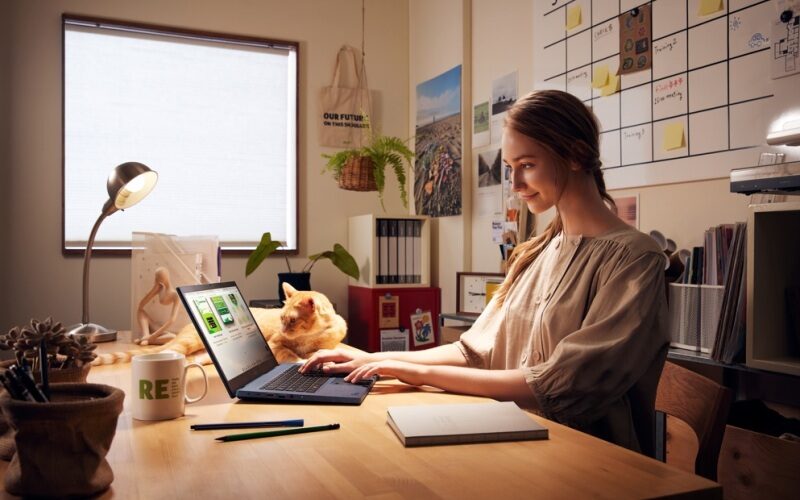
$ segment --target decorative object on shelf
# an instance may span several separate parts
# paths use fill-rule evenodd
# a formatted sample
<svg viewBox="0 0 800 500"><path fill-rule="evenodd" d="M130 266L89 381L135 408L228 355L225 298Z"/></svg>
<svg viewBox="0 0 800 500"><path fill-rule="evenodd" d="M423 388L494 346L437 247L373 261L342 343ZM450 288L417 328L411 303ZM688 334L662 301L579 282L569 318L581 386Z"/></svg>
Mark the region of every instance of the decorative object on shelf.
<svg viewBox="0 0 800 500"><path fill-rule="evenodd" d="M456 298L457 302L456 307L457 314L462 314L479 315L491 299L491 295L504 278L503 273L487 273L465 272L457 272L457 293Z"/></svg>
<svg viewBox="0 0 800 500"><path fill-rule="evenodd" d="M385 187L386 171L387 165L394 174L399 184L402 203L404 207L408 207L406 187L407 170L414 155L406 145L404 141L396 137L374 134L370 128L368 143L363 147L343 150L331 155L327 154L321 155L328 161L322 172L330 171L342 189L361 191L378 191L380 202L385 212L383 193Z"/></svg>
<svg viewBox="0 0 800 500"><path fill-rule="evenodd" d="M91 231L84 255L83 278L83 300L82 319L81 323L71 326L68 331L69 335L88 336L91 341L96 342L114 341L118 332L90 322L88 293L89 287L89 272L92 249L97 232L103 220L117 211L126 209L135 205L148 195L157 182L158 174L142 163L134 162L127 162L119 165L112 171L107 180L107 190L110 197L103 206L100 214Z"/></svg>
<svg viewBox="0 0 800 500"><path fill-rule="evenodd" d="M13 433L16 450L4 478L6 491L14 495L27 496L54 496L63 497L86 496L101 492L110 486L114 477L113 472L105 457L115 435L118 417L123 407L124 393L120 389L100 384L71 383L53 385L50 402L21 401L14 399L6 392L0 394L0 406Z"/></svg>
<svg viewBox="0 0 800 500"><path fill-rule="evenodd" d="M355 261L348 251L340 244L335 243L333 249L309 256L309 260L298 274L293 271L287 257L285 261L290 273L279 273L279 296L281 301L285 300L283 285L284 281L290 284L297 290L310 290L310 271L319 259L329 259L341 271L357 280L361 277L358 267ZM262 236L259 245L250 253L246 266L246 277L255 271L265 259L281 246L280 241L273 241L270 233L266 232Z"/></svg>
<svg viewBox="0 0 800 500"><path fill-rule="evenodd" d="M163 344L174 338L175 334L168 330L175 321L180 310L180 300L174 287L172 286L168 268L160 267L155 270L154 285L143 298L139 301L137 309L137 320L142 332L142 337L135 340L135 343L143 345L154 344ZM152 299L158 296L158 304L170 307L170 314L166 322L160 323L154 320L145 308ZM151 333L151 327L155 328Z"/></svg>

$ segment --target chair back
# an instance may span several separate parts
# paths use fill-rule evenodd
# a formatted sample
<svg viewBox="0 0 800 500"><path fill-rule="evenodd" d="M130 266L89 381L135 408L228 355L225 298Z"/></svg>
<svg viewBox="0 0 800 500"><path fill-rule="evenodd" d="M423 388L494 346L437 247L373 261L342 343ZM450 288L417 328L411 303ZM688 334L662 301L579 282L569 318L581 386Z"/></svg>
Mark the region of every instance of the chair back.
<svg viewBox="0 0 800 500"><path fill-rule="evenodd" d="M656 410L681 420L691 428L697 437L698 451L693 472L709 479L716 480L718 459L732 395L729 389L697 373L667 361L662 372L657 391Z"/></svg>
<svg viewBox="0 0 800 500"><path fill-rule="evenodd" d="M779 438L727 425L719 458L718 479L728 500L746 500L754 498L796 498L800 483L800 443Z"/></svg>

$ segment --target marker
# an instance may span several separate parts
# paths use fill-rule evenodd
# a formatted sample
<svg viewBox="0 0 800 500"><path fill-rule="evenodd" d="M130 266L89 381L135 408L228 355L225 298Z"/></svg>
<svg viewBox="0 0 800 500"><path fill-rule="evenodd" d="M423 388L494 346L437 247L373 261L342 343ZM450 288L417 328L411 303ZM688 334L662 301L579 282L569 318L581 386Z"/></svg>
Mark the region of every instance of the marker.
<svg viewBox="0 0 800 500"><path fill-rule="evenodd" d="M271 427L304 427L304 419L294 419L292 420L253 422L240 422L222 423L200 424L195 424L190 426L190 429L195 430L209 430L232 429L252 428Z"/></svg>
<svg viewBox="0 0 800 500"><path fill-rule="evenodd" d="M257 432L223 436L215 439L222 442L246 440L268 437L288 435L314 432L339 429L341 424L335 423L327 425L272 431Z"/></svg>

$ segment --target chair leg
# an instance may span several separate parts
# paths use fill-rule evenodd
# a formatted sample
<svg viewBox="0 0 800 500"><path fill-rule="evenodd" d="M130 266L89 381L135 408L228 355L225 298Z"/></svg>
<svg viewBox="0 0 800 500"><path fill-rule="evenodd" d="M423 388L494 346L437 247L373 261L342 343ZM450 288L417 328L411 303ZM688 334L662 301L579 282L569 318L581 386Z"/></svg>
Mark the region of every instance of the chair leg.
<svg viewBox="0 0 800 500"><path fill-rule="evenodd" d="M666 462L666 413L659 411L655 411L655 458L660 461Z"/></svg>

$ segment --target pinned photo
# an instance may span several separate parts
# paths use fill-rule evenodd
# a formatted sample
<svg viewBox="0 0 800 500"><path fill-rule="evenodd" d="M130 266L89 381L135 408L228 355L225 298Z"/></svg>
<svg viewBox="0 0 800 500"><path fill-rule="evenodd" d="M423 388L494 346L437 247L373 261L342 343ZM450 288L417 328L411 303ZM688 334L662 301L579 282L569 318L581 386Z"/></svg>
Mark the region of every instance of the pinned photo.
<svg viewBox="0 0 800 500"><path fill-rule="evenodd" d="M424 311L420 313L410 315L414 345L415 347L423 345L435 343L432 319L432 315L430 311Z"/></svg>

